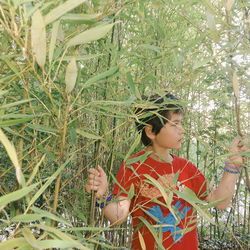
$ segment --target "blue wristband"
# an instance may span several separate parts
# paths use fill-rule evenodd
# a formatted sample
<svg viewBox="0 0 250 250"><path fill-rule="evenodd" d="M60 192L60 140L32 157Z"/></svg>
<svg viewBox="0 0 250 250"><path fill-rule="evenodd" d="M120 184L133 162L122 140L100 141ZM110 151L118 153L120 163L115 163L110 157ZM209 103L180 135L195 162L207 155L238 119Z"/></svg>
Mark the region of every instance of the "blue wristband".
<svg viewBox="0 0 250 250"><path fill-rule="evenodd" d="M224 168L224 171L234 174L238 174L240 172L238 171L229 170L228 168Z"/></svg>
<svg viewBox="0 0 250 250"><path fill-rule="evenodd" d="M104 202L100 202L100 204L97 200L95 206L98 207L102 208L101 209L105 207L107 204L108 203L112 200L112 194L109 194Z"/></svg>

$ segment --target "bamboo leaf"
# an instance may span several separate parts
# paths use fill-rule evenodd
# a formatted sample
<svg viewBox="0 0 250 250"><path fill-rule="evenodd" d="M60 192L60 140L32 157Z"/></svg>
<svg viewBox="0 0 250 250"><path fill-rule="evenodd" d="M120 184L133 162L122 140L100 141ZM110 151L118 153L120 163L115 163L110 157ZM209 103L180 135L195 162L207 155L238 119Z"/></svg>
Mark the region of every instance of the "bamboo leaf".
<svg viewBox="0 0 250 250"><path fill-rule="evenodd" d="M79 61L90 60L96 58L100 56L102 56L105 54L94 54L92 55L77 56L73 57L77 60L75 61ZM61 60L64 61L70 61L72 58L72 56L66 56Z"/></svg>
<svg viewBox="0 0 250 250"><path fill-rule="evenodd" d="M60 21L57 21L53 23L51 34L51 38L49 48L49 62L51 63L53 58L56 42L59 29L60 23Z"/></svg>
<svg viewBox="0 0 250 250"><path fill-rule="evenodd" d="M235 0L226 0L226 9L228 12L231 11L232 8L234 4Z"/></svg>
<svg viewBox="0 0 250 250"><path fill-rule="evenodd" d="M14 145L9 141L7 137L0 128L0 140L1 142L4 146L10 159L14 166L16 171L16 177L19 184L23 187L26 185L25 182L25 180L20 166L19 163L16 151Z"/></svg>
<svg viewBox="0 0 250 250"><path fill-rule="evenodd" d="M132 163L140 162L141 165L148 157L151 153L151 151L147 151L149 152L146 152L143 154L137 157L129 158L130 159L126 160L126 164L129 165L134 164Z"/></svg>
<svg viewBox="0 0 250 250"><path fill-rule="evenodd" d="M166 205L169 210L175 218L177 221L177 218L175 214L175 212L172 207L171 205L172 204L168 202L172 200L172 199L171 195L170 198L168 197L166 192L163 186L155 179L149 175L147 174L143 175L149 180L150 180L151 184L152 184L156 187L157 187L161 194L164 199Z"/></svg>
<svg viewBox="0 0 250 250"><path fill-rule="evenodd" d="M7 250L12 250L18 248L16 247L20 247L25 244L26 244L26 242L25 238L14 238L12 239L8 239L8 240L4 242L0 242L0 249Z"/></svg>
<svg viewBox="0 0 250 250"><path fill-rule="evenodd" d="M113 24L103 24L90 29L83 32L77 35L68 41L67 46L73 46L87 43L93 41L97 40L104 37L107 33L111 30L115 23L111 23Z"/></svg>
<svg viewBox="0 0 250 250"><path fill-rule="evenodd" d="M45 158L45 155L43 155L41 159L36 165L33 170L30 176L28 182L27 180L27 185L31 185L29 184L32 183L33 180L38 171L39 167Z"/></svg>
<svg viewBox="0 0 250 250"><path fill-rule="evenodd" d="M127 162L127 164L131 164L130 162L128 163L128 160L127 160L130 155L131 157L131 155L135 149L139 144L141 140L141 134L138 134L133 143L129 149L129 150L126 155L124 159L125 162ZM135 162L138 161L137 158Z"/></svg>
<svg viewBox="0 0 250 250"><path fill-rule="evenodd" d="M236 98L239 98L240 94L240 89L239 85L238 78L236 71L235 72L234 70L232 79L234 94Z"/></svg>
<svg viewBox="0 0 250 250"><path fill-rule="evenodd" d="M67 240L68 242L72 242L77 248L78 249L86 250L89 249L85 247L80 244L80 242L78 242L71 237L67 234L62 232L59 230L52 227L47 226L42 224L38 224L40 225L35 225L36 227L44 230L48 232L50 232L54 234L58 237L63 240Z"/></svg>
<svg viewBox="0 0 250 250"><path fill-rule="evenodd" d="M204 219L208 220L211 224L216 225L216 221L215 223L213 216L207 212L204 208L197 206L199 205L193 204L192 204L195 209L199 212L202 217L204 217Z"/></svg>
<svg viewBox="0 0 250 250"><path fill-rule="evenodd" d="M17 119L22 119L26 118L30 120L34 118L41 117L45 114L37 114L33 115L25 114L19 114L11 113L9 114L5 114L1 116L1 119L14 119L12 118Z"/></svg>
<svg viewBox="0 0 250 250"><path fill-rule="evenodd" d="M86 23L86 20L88 24L90 20L91 21L94 22L92 21L96 19L101 15L99 14L84 14L80 13L82 14L67 14L61 17L61 20L66 21L77 23Z"/></svg>
<svg viewBox="0 0 250 250"><path fill-rule="evenodd" d="M31 34L31 38L32 50L36 60L39 66L42 68L44 67L46 59L46 32L44 20L42 15L39 9L37 10L36 10L32 17Z"/></svg>
<svg viewBox="0 0 250 250"><path fill-rule="evenodd" d="M12 222L18 222L29 223L34 221L39 220L43 217L42 216L38 214L24 214L16 216L11 219Z"/></svg>
<svg viewBox="0 0 250 250"><path fill-rule="evenodd" d="M21 189L10 193L6 195L0 197L0 208L3 207L12 202L18 200L22 198L35 189L38 184L33 184L33 185L26 187L25 187Z"/></svg>
<svg viewBox="0 0 250 250"><path fill-rule="evenodd" d="M207 14L207 22L209 30L209 34L212 39L217 42L220 40L220 37L218 32L216 28L215 17L212 13L208 11L206 14Z"/></svg>
<svg viewBox="0 0 250 250"><path fill-rule="evenodd" d="M63 16L62 16L61 20L92 20L97 18L101 15L99 14L82 14L84 13L78 14L74 14L74 13L72 14L67 14Z"/></svg>
<svg viewBox="0 0 250 250"><path fill-rule="evenodd" d="M9 92L8 90L2 91L4 90L0 90L0 98Z"/></svg>
<svg viewBox="0 0 250 250"><path fill-rule="evenodd" d="M141 96L137 87L134 82L130 73L127 73L127 81L130 87L131 93L132 94L137 97L140 101L141 100Z"/></svg>
<svg viewBox="0 0 250 250"><path fill-rule="evenodd" d="M22 231L24 237L29 244L33 247L37 249L57 248L63 248L78 247L76 246L80 244L78 243L77 245L76 243L64 240L37 240L33 235L31 231L27 228L23 228Z"/></svg>
<svg viewBox="0 0 250 250"><path fill-rule="evenodd" d="M44 126L31 124L28 124L28 128L29 127L35 130L47 133L50 133L55 135L59 132L58 131L57 129Z"/></svg>
<svg viewBox="0 0 250 250"><path fill-rule="evenodd" d="M47 188L56 178L60 173L66 166L71 160L73 158L71 157L50 176L46 182L37 192L32 198L29 203L28 206L29 208L38 198Z"/></svg>
<svg viewBox="0 0 250 250"><path fill-rule="evenodd" d="M156 230L155 230L151 224L149 224L149 223L145 218L140 216L141 217L138 217L149 230L153 236L155 240L157 243L157 245L159 250L163 250L165 249L162 244L162 241L158 238Z"/></svg>
<svg viewBox="0 0 250 250"><path fill-rule="evenodd" d="M101 136L89 133L81 129L76 129L76 132L82 136L88 138L89 139L91 139L98 140L103 138Z"/></svg>
<svg viewBox="0 0 250 250"><path fill-rule="evenodd" d="M77 68L76 59L73 57L68 65L66 69L65 81L66 85L66 93L70 94L73 89L74 89L77 77Z"/></svg>
<svg viewBox="0 0 250 250"><path fill-rule="evenodd" d="M50 22L51 23L56 20L62 16L66 13L75 8L81 4L82 4L87 1L85 0L69 0L65 2L57 7L53 9L45 16L44 21L45 19L45 23L47 26Z"/></svg>
<svg viewBox="0 0 250 250"><path fill-rule="evenodd" d="M128 193L128 199L132 199L133 198L135 193L134 189L134 185L132 184L130 187L130 189Z"/></svg>
<svg viewBox="0 0 250 250"><path fill-rule="evenodd" d="M40 209L36 207L32 207L32 209L31 207L32 211L42 216L43 217L45 217L55 221L57 221L69 226L70 228L72 225L72 224L68 222L68 221L63 218L56 216L56 215L44 210Z"/></svg>
<svg viewBox="0 0 250 250"><path fill-rule="evenodd" d="M146 250L146 245L142 235L140 232L141 231L138 231L139 239L141 247L142 250Z"/></svg>
<svg viewBox="0 0 250 250"><path fill-rule="evenodd" d="M4 121L0 121L0 125L1 127L4 126L11 126L16 125L27 122L28 121L32 119L33 118L24 118L22 119L16 119Z"/></svg>
<svg viewBox="0 0 250 250"><path fill-rule="evenodd" d="M212 55L211 57L207 57L202 59L203 60L198 60L194 63L193 68L194 70L201 67L206 65L208 63L213 59Z"/></svg>
<svg viewBox="0 0 250 250"><path fill-rule="evenodd" d="M15 102L7 104L0 106L0 109L7 109L11 107L18 106L18 105L26 103L31 101L35 99L26 99L24 100Z"/></svg>
<svg viewBox="0 0 250 250"><path fill-rule="evenodd" d="M119 71L119 70L118 66L115 66L106 71L91 78L87 80L88 81L84 83L84 86L85 88L91 86L92 84L97 82L103 79L105 79L112 76Z"/></svg>

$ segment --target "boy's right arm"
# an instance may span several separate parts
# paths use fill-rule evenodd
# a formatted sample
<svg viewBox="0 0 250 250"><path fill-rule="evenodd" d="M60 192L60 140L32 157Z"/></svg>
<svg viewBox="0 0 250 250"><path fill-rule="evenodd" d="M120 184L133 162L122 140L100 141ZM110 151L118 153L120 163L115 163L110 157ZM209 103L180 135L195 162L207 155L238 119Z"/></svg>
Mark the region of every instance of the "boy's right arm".
<svg viewBox="0 0 250 250"><path fill-rule="evenodd" d="M105 216L112 224L113 225L119 225L126 221L129 211L131 200L126 198L122 196L117 196L119 197L116 197L114 202L111 202L103 208L103 211ZM99 166L98 165L97 169L92 169L94 168L89 169L89 174L87 183L85 187L86 191L90 194L92 190L97 192L95 194L96 199L98 199L104 196L108 191L108 184L107 177L103 169Z"/></svg>

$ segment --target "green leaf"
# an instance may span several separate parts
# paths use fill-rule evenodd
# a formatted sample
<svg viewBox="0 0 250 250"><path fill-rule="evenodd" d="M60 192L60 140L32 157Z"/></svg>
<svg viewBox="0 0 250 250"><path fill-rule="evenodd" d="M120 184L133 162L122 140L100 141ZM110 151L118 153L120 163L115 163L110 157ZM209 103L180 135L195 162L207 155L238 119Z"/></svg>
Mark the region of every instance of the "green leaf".
<svg viewBox="0 0 250 250"><path fill-rule="evenodd" d="M58 132L58 130L56 129L44 126L31 124L28 124L27 126L35 130L42 132L50 133L56 135Z"/></svg>
<svg viewBox="0 0 250 250"><path fill-rule="evenodd" d="M25 238L14 238L12 239L8 239L7 241L1 242L0 243L0 249L7 250L12 250L18 248L16 247L20 247L25 244L26 244L26 242Z"/></svg>
<svg viewBox="0 0 250 250"><path fill-rule="evenodd" d="M234 70L232 79L234 94L236 98L239 98L240 94L240 88L238 80L238 77L236 71L235 72Z"/></svg>
<svg viewBox="0 0 250 250"><path fill-rule="evenodd" d="M126 164L129 165L134 164L132 163L140 162L141 165L148 157L151 153L153 151L148 151L141 155L136 157L130 158L127 160L126 159Z"/></svg>
<svg viewBox="0 0 250 250"><path fill-rule="evenodd" d="M7 204L20 199L22 198L35 189L38 184L33 184L33 185L26 187L25 187L21 189L10 193L6 195L0 197L0 208L6 206Z"/></svg>
<svg viewBox="0 0 250 250"><path fill-rule="evenodd" d="M98 140L102 139L102 137L98 135L92 134L89 133L81 129L76 129L76 132L82 136L87 138L90 139Z"/></svg>
<svg viewBox="0 0 250 250"><path fill-rule="evenodd" d="M138 217L149 230L153 236L156 242L157 242L157 246L159 250L163 250L165 249L162 244L162 242L157 235L158 233L154 228L145 218L140 216L141 217Z"/></svg>
<svg viewBox="0 0 250 250"><path fill-rule="evenodd" d="M43 155L41 159L36 165L33 169L32 173L31 173L28 182L27 180L27 185L30 185L32 182L34 178L38 171L39 167L43 161L45 157L45 155Z"/></svg>
<svg viewBox="0 0 250 250"><path fill-rule="evenodd" d="M36 207L32 207L31 210L36 213L42 216L43 217L48 218L52 220L57 221L69 226L70 227L72 226L71 223L70 223L66 220L63 218L56 216L56 215L44 210L40 209Z"/></svg>
<svg viewBox="0 0 250 250"><path fill-rule="evenodd" d="M39 9L37 10L36 10L32 17L31 34L31 38L32 50L36 60L39 66L42 68L44 67L46 59L46 32L44 20L42 15Z"/></svg>
<svg viewBox="0 0 250 250"><path fill-rule="evenodd" d="M66 166L71 160L74 154L65 162L65 163L60 166L60 168L59 168L50 176L46 182L37 192L32 198L29 203L28 206L29 208L32 205L47 188L56 178L60 173Z"/></svg>
<svg viewBox="0 0 250 250"><path fill-rule="evenodd" d="M135 149L139 144L141 140L141 134L138 134L133 143L129 149L124 159L125 162L127 162L127 164L131 164L132 163L128 163L128 159L134 151ZM130 159L132 160L135 158ZM135 162L138 161L137 159ZM133 160L132 164L134 162Z"/></svg>
<svg viewBox="0 0 250 250"><path fill-rule="evenodd" d="M234 4L235 0L226 0L226 9L229 13L230 12Z"/></svg>
<svg viewBox="0 0 250 250"><path fill-rule="evenodd" d="M8 139L6 135L5 135L1 129L0 130L0 141L4 146L10 159L14 166L16 171L16 177L19 184L23 187L26 185L24 176L22 172L22 170L19 163L18 158L15 147L14 146Z"/></svg>
<svg viewBox="0 0 250 250"><path fill-rule="evenodd" d="M85 21L89 21L97 19L100 15L101 14L86 14L80 13L82 14L67 14L63 16L62 16L61 20L68 21L74 21L78 23L84 22Z"/></svg>
<svg viewBox="0 0 250 250"><path fill-rule="evenodd" d="M202 200L199 199L196 195L190 188L186 187L185 187L182 192L181 192L177 190L172 191L178 195L178 197L179 197L185 200L191 204L204 204L202 205L206 204L206 202Z"/></svg>
<svg viewBox="0 0 250 250"><path fill-rule="evenodd" d="M202 59L203 60L197 59L197 62L196 60L193 66L193 68L194 70L203 66L204 66L208 63L213 60L213 59L212 55L211 57L207 57Z"/></svg>
<svg viewBox="0 0 250 250"><path fill-rule="evenodd" d="M1 116L2 121L3 120L8 119L22 119L26 118L30 120L31 119L44 116L44 114L28 115L30 114L21 114L9 113L11 114L6 114Z"/></svg>
<svg viewBox="0 0 250 250"><path fill-rule="evenodd" d="M51 23L56 20L62 16L66 13L75 8L81 4L82 4L87 1L85 0L69 0L65 2L57 7L53 9L44 17L45 23L47 26L50 22Z"/></svg>
<svg viewBox="0 0 250 250"><path fill-rule="evenodd" d="M18 222L29 223L34 221L39 220L43 217L42 216L38 214L24 214L16 216L11 219L12 222Z"/></svg>
<svg viewBox="0 0 250 250"><path fill-rule="evenodd" d="M142 44L138 46L144 48L145 48L153 51L159 53L161 53L160 48L160 47L148 44Z"/></svg>
<svg viewBox="0 0 250 250"><path fill-rule="evenodd" d="M7 90L3 90L5 91L1 90L0 91L0 97L1 97L5 95L10 91Z"/></svg>
<svg viewBox="0 0 250 250"><path fill-rule="evenodd" d="M134 187L133 183L130 187L130 189L128 193L128 199L132 199L133 198L135 193L134 191Z"/></svg>
<svg viewBox="0 0 250 250"><path fill-rule="evenodd" d="M57 248L65 248L76 247L80 244L69 241L65 240L38 240L34 237L32 232L27 228L24 228L23 227L22 232L27 242L33 247L37 249Z"/></svg>
<svg viewBox="0 0 250 250"><path fill-rule="evenodd" d="M130 73L127 73L127 81L130 87L131 93L131 94L135 96L140 100L141 100L141 96L137 87L134 82Z"/></svg>
<svg viewBox="0 0 250 250"><path fill-rule="evenodd" d="M7 104L0 106L0 109L9 109L11 107L17 106L21 104L27 103L35 99L26 99L24 100L15 102Z"/></svg>
<svg viewBox="0 0 250 250"><path fill-rule="evenodd" d="M92 55L77 56L73 57L77 60L75 61L79 61L90 60L96 58L100 56L102 56L105 54L94 54ZM70 61L72 58L72 56L66 56L61 60L63 61ZM60 60L62 59L58 59Z"/></svg>
<svg viewBox="0 0 250 250"><path fill-rule="evenodd" d="M71 93L71 92L74 88L76 83L77 75L77 67L76 60L73 56L71 59L71 60L68 65L66 69L65 81L66 85L66 93Z"/></svg>
<svg viewBox="0 0 250 250"><path fill-rule="evenodd" d="M50 232L54 234L58 237L63 240L67 240L68 242L72 242L75 246L76 248L77 246L77 249L87 250L88 248L85 247L80 244L80 242L78 242L71 237L70 236L69 234L64 233L59 230L55 228L51 227L41 224L37 225L35 225L37 228L42 229L45 231Z"/></svg>
<svg viewBox="0 0 250 250"><path fill-rule="evenodd" d="M111 30L115 23L111 23L113 24L102 24L100 25L85 31L81 33L70 39L66 45L69 46L73 46L83 44L103 38L110 30Z"/></svg>
<svg viewBox="0 0 250 250"><path fill-rule="evenodd" d="M60 24L60 21L57 21L53 23L51 34L51 38L49 48L49 62L51 63L53 59L54 52L57 38Z"/></svg>
<svg viewBox="0 0 250 250"><path fill-rule="evenodd" d="M146 245L143 237L141 233L139 232L141 231L138 231L139 237L139 239L141 247L142 250L146 250Z"/></svg>
<svg viewBox="0 0 250 250"><path fill-rule="evenodd" d="M17 125L22 123L26 123L25 122L30 120L33 118L25 118L21 119L16 119L4 121L0 121L0 126L10 126Z"/></svg>
<svg viewBox="0 0 250 250"><path fill-rule="evenodd" d="M169 210L175 218L177 221L177 218L175 214L175 212L172 207L170 202L172 201L172 196L168 196L166 192L164 187L155 179L149 175L147 174L143 175L149 180L150 180L151 184L155 185L153 186L155 187L159 190L161 194L164 199L166 205ZM171 191L173 190L168 190Z"/></svg>

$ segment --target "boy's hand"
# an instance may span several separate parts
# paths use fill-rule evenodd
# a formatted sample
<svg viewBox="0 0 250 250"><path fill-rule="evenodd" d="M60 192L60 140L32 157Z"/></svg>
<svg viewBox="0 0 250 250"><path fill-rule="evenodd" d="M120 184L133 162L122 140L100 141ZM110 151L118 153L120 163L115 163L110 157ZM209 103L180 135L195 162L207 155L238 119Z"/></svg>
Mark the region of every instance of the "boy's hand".
<svg viewBox="0 0 250 250"><path fill-rule="evenodd" d="M86 191L90 194L92 190L97 192L96 193L95 196L97 199L100 198L107 193L108 188L108 184L107 177L103 169L99 166L98 165L97 169L91 168L88 170L89 174L86 186L85 187Z"/></svg>
<svg viewBox="0 0 250 250"><path fill-rule="evenodd" d="M229 155L228 160L234 164L239 166L242 165L243 161L243 159L242 155L238 154L236 153L238 153L250 150L248 146L246 145L250 142L249 141L247 138L235 138L231 144L229 149L229 153L230 153L234 154L230 156Z"/></svg>

